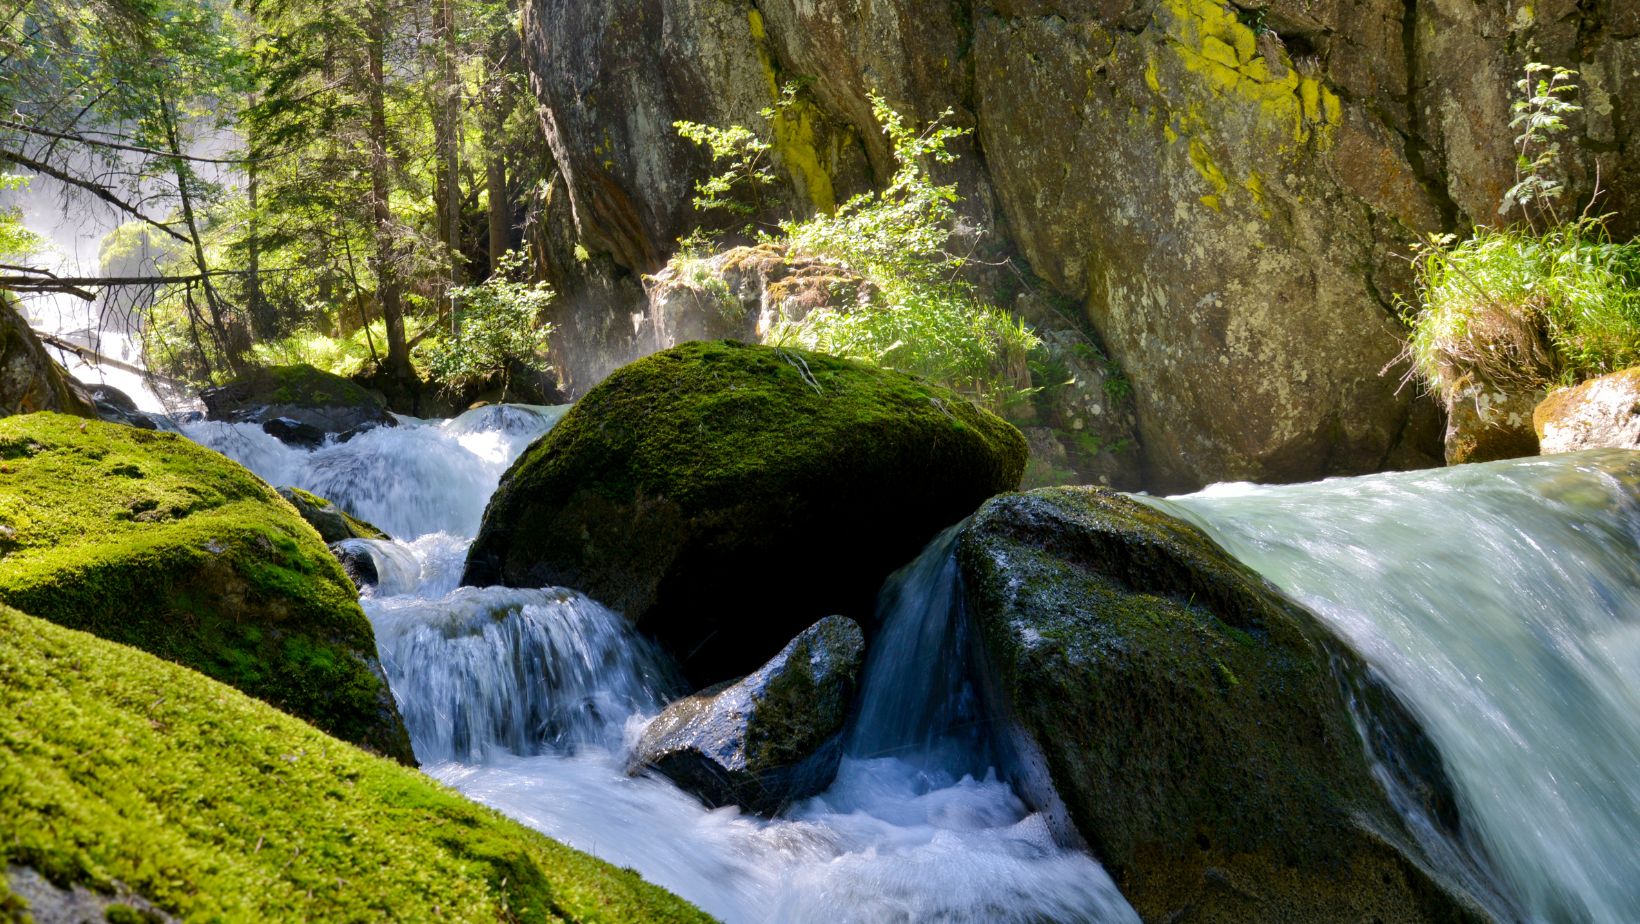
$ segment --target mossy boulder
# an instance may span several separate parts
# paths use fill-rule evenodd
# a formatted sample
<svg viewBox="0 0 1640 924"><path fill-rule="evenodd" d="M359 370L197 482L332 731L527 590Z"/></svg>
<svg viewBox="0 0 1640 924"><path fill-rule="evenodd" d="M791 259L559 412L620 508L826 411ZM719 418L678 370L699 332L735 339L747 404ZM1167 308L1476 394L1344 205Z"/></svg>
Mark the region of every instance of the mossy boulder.
<svg viewBox="0 0 1640 924"><path fill-rule="evenodd" d="M387 411L383 397L349 380L305 365L258 368L226 385L206 390L201 396L210 420L259 423L271 434L290 443L304 446L314 444L314 435L343 434L376 426L395 426L397 422Z"/></svg>
<svg viewBox="0 0 1640 924"><path fill-rule="evenodd" d="M97 417L97 409L73 380L48 353L19 311L15 302L9 295L0 292L0 416L47 411L56 411L88 418Z"/></svg>
<svg viewBox="0 0 1640 924"><path fill-rule="evenodd" d="M1017 429L950 392L912 377L814 353L719 341L687 343L623 367L588 394L505 474L469 555L464 583L573 587L620 611L677 655L691 678L701 685L746 674L803 629L830 613L868 618L883 578L914 556L939 530L965 517L986 497L1018 486L1027 448Z"/></svg>
<svg viewBox="0 0 1640 924"><path fill-rule="evenodd" d="M312 722L328 733L408 762L412 760L408 738L376 659L373 631L357 603L355 589L316 533L268 486L237 464L176 434L143 430L49 413L0 419L0 600L44 618L180 662Z"/></svg>
<svg viewBox="0 0 1640 924"><path fill-rule="evenodd" d="M1090 488L1053 488L995 499L984 506L959 539L958 554L967 603L995 678L994 696L1017 730L1022 786L1035 802L1053 807L1055 790L1069 819L1145 921L1421 922L1490 920L1471 896L1440 878L1375 777L1371 762L1378 759L1433 824L1461 838L1460 820L1438 754L1398 700L1306 611L1286 599L1193 528L1125 496ZM1359 703L1379 753L1368 757L1350 702Z"/></svg>
<svg viewBox="0 0 1640 924"><path fill-rule="evenodd" d="M59 889L83 887L113 899L108 920L141 920L144 912L202 921L495 921L704 922L705 915L633 874L586 856L464 799L415 771L366 753L193 671L129 648L0 607L0 819L0 918L24 911L19 880L41 874Z"/></svg>
<svg viewBox="0 0 1640 924"><path fill-rule="evenodd" d="M276 489L277 493L293 506L304 520L313 527L328 545L351 539L389 540L388 534L368 522L354 517L328 500L296 487L284 486Z"/></svg>
<svg viewBox="0 0 1640 924"><path fill-rule="evenodd" d="M732 804L771 815L796 800L820 793L833 781L842 755L841 734L857 689L864 651L864 636L858 624L842 616L830 616L804 631L766 664L740 681L711 688L673 702L645 728L634 752L632 770L654 769L713 806Z"/></svg>
<svg viewBox="0 0 1640 924"><path fill-rule="evenodd" d="M1594 378L1577 386L1552 393L1534 409L1532 417L1534 431L1539 440L1542 455L1601 448L1640 449L1640 366Z"/></svg>

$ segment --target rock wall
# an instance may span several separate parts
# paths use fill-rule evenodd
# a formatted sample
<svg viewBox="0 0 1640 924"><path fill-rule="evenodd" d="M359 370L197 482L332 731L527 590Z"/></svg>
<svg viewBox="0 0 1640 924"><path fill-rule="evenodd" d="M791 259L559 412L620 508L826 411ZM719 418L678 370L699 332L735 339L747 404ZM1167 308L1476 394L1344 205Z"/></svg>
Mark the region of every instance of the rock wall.
<svg viewBox="0 0 1640 924"><path fill-rule="evenodd" d="M1573 194L1582 201L1599 175L1620 234L1636 229L1629 203L1639 194L1640 8L1621 0L1250 0L1241 5L1189 0L532 0L525 25L544 120L586 261L632 275L655 271L674 240L699 222L688 201L709 163L671 129L676 119L766 127L790 186L783 207L822 208L883 174L888 164L865 97L875 88L907 116L927 120L950 108L954 123L976 129L952 175L965 193L965 222L1076 304L1133 384L1147 479L1156 488L1183 488L1218 479L1294 480L1440 462L1440 411L1400 383L1397 296L1409 291L1408 248L1419 235L1489 222L1513 177L1509 104L1523 62L1536 59L1579 69L1585 109L1567 139ZM562 353L612 356L644 321L642 304L602 301L596 339L562 342ZM804 104L766 124L757 114L792 79L802 84Z"/></svg>

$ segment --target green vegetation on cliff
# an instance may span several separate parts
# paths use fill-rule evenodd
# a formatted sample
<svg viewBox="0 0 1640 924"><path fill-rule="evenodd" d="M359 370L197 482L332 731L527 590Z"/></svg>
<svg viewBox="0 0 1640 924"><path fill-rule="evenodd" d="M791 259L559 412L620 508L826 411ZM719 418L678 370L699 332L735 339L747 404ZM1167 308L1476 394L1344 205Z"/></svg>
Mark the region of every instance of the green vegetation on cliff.
<svg viewBox="0 0 1640 924"><path fill-rule="evenodd" d="M376 920L678 922L706 921L705 915L632 874L576 852L468 801L417 773L355 749L209 679L151 656L0 607L0 812L7 832L0 840L0 918L20 911L3 883L7 866L31 866L59 885L78 884L109 893L116 882L167 912L188 920L255 921Z"/></svg>
<svg viewBox="0 0 1640 924"><path fill-rule="evenodd" d="M1450 235L1434 235L1420 247L1416 260L1418 291L1408 352L1415 375L1449 401L1477 387L1531 395L1555 386L1573 384L1640 363L1640 241L1613 242L1602 218L1563 215L1557 204L1564 190L1558 135L1567 130L1566 119L1581 109L1569 99L1576 93L1575 72L1531 63L1517 86L1513 125L1519 128L1515 182L1504 198L1499 215L1518 215L1518 221L1502 228L1480 227L1465 241Z"/></svg>
<svg viewBox="0 0 1640 924"><path fill-rule="evenodd" d="M888 141L896 172L882 190L856 195L830 212L781 222L773 233L761 233L760 239L796 254L832 260L861 275L871 296L869 305L844 308L823 305L800 318L782 320L764 335L766 344L796 346L920 375L999 411L1031 394L1029 357L1041 343L1027 325L986 300L962 275L967 257L949 252L958 198L957 186L934 183L929 166L954 162L948 144L968 133L940 120L921 129L907 124L882 96L871 95L872 111ZM774 181L765 158L771 146L742 125L721 129L684 122L677 127L686 138L708 147L726 171L697 184L697 208L750 210L731 196L739 185L755 190ZM681 272L709 241L698 237L685 240L683 254L672 264ZM772 123L797 102L794 88L786 88L779 108L763 113Z"/></svg>
<svg viewBox="0 0 1640 924"><path fill-rule="evenodd" d="M408 762L409 743L377 664L373 633L356 600L354 588L314 531L272 489L237 464L178 435L44 413L0 420L0 600L47 619L180 662L312 722L327 732Z"/></svg>

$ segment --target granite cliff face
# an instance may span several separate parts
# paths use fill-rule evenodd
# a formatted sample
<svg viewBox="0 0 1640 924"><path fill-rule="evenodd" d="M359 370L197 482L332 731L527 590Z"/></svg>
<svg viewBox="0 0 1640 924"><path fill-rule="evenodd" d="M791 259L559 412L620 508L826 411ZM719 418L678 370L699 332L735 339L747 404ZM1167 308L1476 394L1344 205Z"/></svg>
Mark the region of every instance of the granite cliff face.
<svg viewBox="0 0 1640 924"><path fill-rule="evenodd" d="M1606 210L1622 210L1639 194L1640 8L1610 0L1284 0L1236 5L1204 0L535 0L526 6L526 28L537 93L559 175L548 211L563 299L560 344L571 389L582 391L652 338L639 277L662 266L674 241L701 220L688 200L709 162L671 127L677 119L761 127L771 138L787 187L764 203L770 214L826 207L881 178L889 163L866 98L875 89L908 117L928 121L950 108L954 123L975 129L946 175L964 190L964 234L982 233L981 253L1011 258L1037 290L1069 299L1133 384L1146 484L1179 489L1218 479L1288 480L1439 463L1440 413L1390 370L1402 343L1393 300L1411 283L1404 255L1418 235L1490 221L1512 177L1510 99L1523 62L1537 60L1579 69L1584 109L1567 143L1574 195L1587 196L1598 168ZM768 121L759 116L788 81L802 86L799 103Z"/></svg>

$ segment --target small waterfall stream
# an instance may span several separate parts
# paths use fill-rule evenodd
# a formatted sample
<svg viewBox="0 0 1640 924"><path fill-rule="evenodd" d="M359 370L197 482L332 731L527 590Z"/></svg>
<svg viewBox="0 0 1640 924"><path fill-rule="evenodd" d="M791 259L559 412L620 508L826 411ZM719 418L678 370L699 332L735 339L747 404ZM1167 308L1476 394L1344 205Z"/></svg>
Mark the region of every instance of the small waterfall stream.
<svg viewBox="0 0 1640 924"><path fill-rule="evenodd" d="M1413 708L1435 742L1458 791L1463 816L1529 920L1559 924L1631 924L1640 919L1640 454L1616 450L1278 487L1221 484L1199 494L1151 502L1200 526L1227 549L1314 611L1373 664Z"/></svg>
<svg viewBox="0 0 1640 924"><path fill-rule="evenodd" d="M846 730L845 758L830 789L771 819L705 806L656 775L627 775L628 753L645 721L683 690L667 658L628 628L623 618L579 594L558 589L458 588L463 557L505 466L561 416L561 408L483 408L442 423L413 420L309 452L284 446L253 425L191 423L188 435L239 460L271 483L304 487L385 528L400 541L350 541L373 555L382 581L361 600L375 628L382 660L425 772L560 841L640 872L726 922L1102 922L1136 924L1137 919L1102 868L1087 855L1057 846L1043 817L1030 811L992 767L959 652L967 650L954 609L953 530L889 582L883 604L885 650L915 650L915 661L884 655L870 658L863 685L861 716Z"/></svg>
<svg viewBox="0 0 1640 924"><path fill-rule="evenodd" d="M373 554L382 582L362 599L417 753L429 774L553 837L641 873L727 922L1002 921L1137 921L1103 870L1088 856L1056 846L1047 826L998 775L972 678L949 531L884 586L875 641L836 783L773 820L704 806L660 777L626 775L627 754L644 722L682 690L668 660L615 614L573 591L457 587L467 547L502 471L563 409L501 407L438 422L411 420L311 452L285 447L252 425L190 424L189 435L242 461L272 483L303 486L390 530L398 542L353 541ZM1430 732L1454 781L1468 830L1523 919L1556 924L1615 924L1640 920L1640 453L1601 453L1275 487L1224 484L1192 496L1144 500L1192 522L1321 617L1391 682Z"/></svg>

